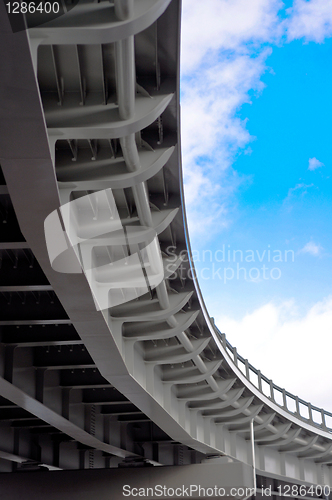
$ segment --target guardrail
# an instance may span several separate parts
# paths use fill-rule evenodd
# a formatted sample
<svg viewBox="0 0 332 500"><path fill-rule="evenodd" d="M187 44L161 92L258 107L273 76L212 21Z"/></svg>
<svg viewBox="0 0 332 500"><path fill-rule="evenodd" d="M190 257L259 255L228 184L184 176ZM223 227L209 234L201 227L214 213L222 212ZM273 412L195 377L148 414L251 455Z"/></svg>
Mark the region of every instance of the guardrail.
<svg viewBox="0 0 332 500"><path fill-rule="evenodd" d="M248 381L256 387L259 391L273 402L289 413L306 422L325 431L332 433L332 413L317 407L280 387L270 379L264 375L237 352L237 348L232 346L230 342L226 339L226 335L223 333L214 325L215 331L220 337L226 351L234 363L246 377Z"/></svg>

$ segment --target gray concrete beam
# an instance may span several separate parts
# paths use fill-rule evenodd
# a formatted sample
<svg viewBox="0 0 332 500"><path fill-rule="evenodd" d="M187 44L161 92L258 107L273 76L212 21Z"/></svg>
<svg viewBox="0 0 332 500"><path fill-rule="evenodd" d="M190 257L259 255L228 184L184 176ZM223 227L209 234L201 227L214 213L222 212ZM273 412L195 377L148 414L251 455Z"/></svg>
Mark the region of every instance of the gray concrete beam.
<svg viewBox="0 0 332 500"><path fill-rule="evenodd" d="M201 498L209 498L213 499L231 497L237 500L248 498L253 491L253 479L251 466L239 463L226 463L222 464L198 464L185 466L165 467L143 467L97 470L73 471L37 472L20 474L19 479L16 474L3 474L1 478L1 500L12 500L18 498L29 500L91 500L123 500L127 498L143 497L152 499L157 498L163 500L169 498L190 498L194 500Z"/></svg>

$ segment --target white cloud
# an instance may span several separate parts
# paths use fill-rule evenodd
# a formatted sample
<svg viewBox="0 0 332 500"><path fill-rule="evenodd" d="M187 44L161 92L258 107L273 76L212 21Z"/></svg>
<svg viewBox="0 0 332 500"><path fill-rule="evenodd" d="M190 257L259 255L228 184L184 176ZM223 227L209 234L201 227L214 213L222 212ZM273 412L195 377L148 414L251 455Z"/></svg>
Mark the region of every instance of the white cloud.
<svg viewBox="0 0 332 500"><path fill-rule="evenodd" d="M320 167L324 166L325 165L316 158L314 157L309 159L309 163L308 170L313 171Z"/></svg>
<svg viewBox="0 0 332 500"><path fill-rule="evenodd" d="M294 0L293 8L287 10L289 17L283 22L277 13L283 6L281 0L207 0L183 0L181 40L181 91L182 153L187 211L191 237L198 235L211 238L221 228L229 226L235 216L236 192L248 178L240 178L232 169L232 164L237 154L249 152L248 143L254 139L248 132L246 120L242 120L236 115L242 105L250 102L249 92L262 92L264 86L260 78L266 70L266 60L272 49L266 45L279 44L288 29L288 40L304 36L309 31L299 27L306 25L306 16L314 15L315 23L327 27L330 11L325 4L332 5L332 0ZM297 193L304 195L309 185L300 184L289 190L286 202ZM312 158L308 169L321 167L317 159Z"/></svg>
<svg viewBox="0 0 332 500"><path fill-rule="evenodd" d="M264 87L260 79L266 68L265 61L272 49L266 48L253 55L247 51L237 50L233 42L233 50L220 57L215 53L204 58L212 42L214 50L221 49L226 43L223 36L214 38L213 30L225 30L225 17L230 20L234 13L234 3L219 0L214 6L204 6L204 12L214 12L213 8L221 9L224 15L211 28L201 20L200 24L206 28L201 52L192 46L189 52L188 44L195 44L200 37L196 32L194 38L188 41L184 32L183 37L182 63L183 75L181 86L182 155L184 168L186 200L189 224L192 237L204 230L206 236L211 236L217 230L229 224L228 211L230 200L243 180L230 169L235 155L240 149L244 149L248 143L252 139L246 128L246 122L236 117L236 112L246 102L251 102L248 93L252 88L259 93ZM254 9L250 9L251 25L244 28L245 20L240 21L240 29L235 21L227 29L228 35L234 29L232 40L254 37L256 23L264 17L264 12L254 14ZM195 32L195 23L199 21L202 3L190 7L191 17L196 17L191 29ZM271 2L257 2L263 12ZM184 26L191 22L183 12ZM239 13L245 3L238 0ZM188 75L188 68L192 69L196 64L196 71Z"/></svg>
<svg viewBox="0 0 332 500"><path fill-rule="evenodd" d="M287 11L290 17L286 22L288 40L290 41L296 39L305 38L306 42L312 41L322 43L326 37L332 36L332 0L294 0L293 7Z"/></svg>
<svg viewBox="0 0 332 500"><path fill-rule="evenodd" d="M291 212L296 204L300 202L307 195L308 191L309 188L313 188L314 184L313 183L309 184L306 184L302 182L303 183L299 183L294 187L289 189L286 197L284 198L283 203L283 209L287 212Z"/></svg>
<svg viewBox="0 0 332 500"><path fill-rule="evenodd" d="M265 44L279 43L286 33L288 41L304 37L306 41L322 42L326 36L332 35L332 0L294 0L293 8L287 10L288 18L283 22L278 16L278 10L283 4L276 0L183 0L182 25L181 70L182 144L187 212L191 235L205 241L208 235L225 227L231 222L236 190L246 179L239 178L232 169L232 162L239 151L249 150L248 144L252 139L246 127L246 121L237 118L237 112L243 104L250 101L249 93L252 89L257 93L263 90L261 76L266 70L266 60L271 51ZM324 363L322 352L331 353L332 343L332 297L315 305L304 316L299 317L295 302L286 302L280 305L269 303L239 319L221 316L215 320L218 327L226 333L231 343L239 348L239 352L278 384L319 406L332 410L332 403L326 395L330 393L332 386L328 359ZM304 196L313 184L300 183L289 190L285 203L288 207L296 196ZM313 255L319 255L321 247L310 241L301 251ZM309 171L323 165L315 158L310 158Z"/></svg>
<svg viewBox="0 0 332 500"><path fill-rule="evenodd" d="M282 4L279 0L234 0L189 0L184 0L182 14L182 45L181 49L182 71L185 74L197 68L205 58L209 58L216 52L223 50L238 51L240 47L247 52L244 46L245 42L262 43L274 40L280 28L277 15L278 10Z"/></svg>
<svg viewBox="0 0 332 500"><path fill-rule="evenodd" d="M222 171L230 165L228 150L235 151L239 148L245 146L251 138L245 127L245 122L235 117L235 113L243 103L250 101L248 94L249 90L261 91L264 87L260 78L265 69L265 59L270 53L270 49L266 49L257 57L253 58L247 55L232 55L207 67L202 66L201 70L189 79L182 79L182 141L183 157L186 164L205 155L209 157L214 156L221 158L220 165ZM214 150L218 146L218 151Z"/></svg>
<svg viewBox="0 0 332 500"><path fill-rule="evenodd" d="M182 130L183 158L185 173L188 177L192 171L199 171L202 178L208 173L212 181L213 175L220 179L232 162L234 152L246 145L250 140L250 136L245 127L245 123L234 116L237 109L245 102L249 100L247 93L252 88L261 89L260 77L264 69L264 60L266 56L266 51L258 58L253 59L247 56L240 56L226 60L207 69L194 78L188 83L183 83L182 112Z"/></svg>
<svg viewBox="0 0 332 500"><path fill-rule="evenodd" d="M313 183L309 184L302 183L298 183L295 187L289 189L286 197L284 200L284 207L288 210L290 210L294 207L290 204L295 201L296 197L300 197L303 198L307 193L309 188L313 187L314 185Z"/></svg>
<svg viewBox="0 0 332 500"><path fill-rule="evenodd" d="M248 93L253 88L257 93L263 90L263 83L259 80L266 69L265 60L271 52L270 48L262 47L262 43L270 42L279 37L280 26L277 15L279 9L282 4L280 0L216 0L183 0L182 16L181 67L182 75L181 88L182 154L184 170L186 202L191 237L199 236L209 237L230 223L230 206L234 204L234 194L242 182L247 180L238 176L231 168L235 155L252 140L246 128L246 121L236 117L236 113L245 102L251 102Z"/></svg>
<svg viewBox="0 0 332 500"><path fill-rule="evenodd" d="M307 253L314 256L318 256L321 255L322 247L319 245L318 245L312 241L309 241L300 251L300 253Z"/></svg>
<svg viewBox="0 0 332 500"><path fill-rule="evenodd" d="M235 116L236 112L244 102L249 102L248 92L251 88L260 91L263 87L260 78L265 68L265 59L271 50L267 49L254 59L246 55L232 55L209 67L205 67L189 80L184 79L182 85L182 155L184 168L186 201L192 237L203 229L207 236L229 223L227 207L235 191L243 180L230 169L235 154L251 140L250 135L245 127L246 123Z"/></svg>
<svg viewBox="0 0 332 500"><path fill-rule="evenodd" d="M294 193L297 192L303 195L307 193L307 188L313 187L315 185L312 183L310 184L300 183L293 188L290 188L288 192L289 197L290 196Z"/></svg>
<svg viewBox="0 0 332 500"><path fill-rule="evenodd" d="M226 333L228 340L238 348L239 354L246 358L265 375L270 378L278 385L319 407L332 411L332 401L331 397L332 385L329 358L329 354L332 350L332 296L322 301L317 303L309 309L305 315L299 317L296 305L293 301L283 303L279 305L269 303L247 314L241 319L235 319L225 316L215 317L216 324L221 331Z"/></svg>

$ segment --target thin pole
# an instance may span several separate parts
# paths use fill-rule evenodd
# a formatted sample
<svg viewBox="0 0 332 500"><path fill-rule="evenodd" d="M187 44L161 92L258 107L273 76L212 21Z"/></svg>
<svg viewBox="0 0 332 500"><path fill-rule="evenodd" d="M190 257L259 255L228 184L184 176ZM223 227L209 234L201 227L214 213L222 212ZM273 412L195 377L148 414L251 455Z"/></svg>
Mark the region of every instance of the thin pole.
<svg viewBox="0 0 332 500"><path fill-rule="evenodd" d="M257 484L256 483L256 473L255 454L254 435L254 419L252 419L250 423L250 436L251 440L252 458L253 477L254 491L255 492L254 494L256 495Z"/></svg>

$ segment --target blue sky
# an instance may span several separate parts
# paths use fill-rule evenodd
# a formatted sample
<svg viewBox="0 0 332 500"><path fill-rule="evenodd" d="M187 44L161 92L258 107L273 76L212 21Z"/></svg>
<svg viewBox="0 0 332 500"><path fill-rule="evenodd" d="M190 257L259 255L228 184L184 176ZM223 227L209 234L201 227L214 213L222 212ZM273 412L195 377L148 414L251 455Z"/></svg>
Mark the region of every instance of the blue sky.
<svg viewBox="0 0 332 500"><path fill-rule="evenodd" d="M331 278L332 265L331 214L332 203L331 94L332 68L332 0L297 0L284 2L272 0L207 0L204 4L198 0L184 0L182 38L182 140L186 201L191 239L199 281L207 306L217 325L244 356L278 384L319 406L332 410L332 386L328 363L320 363L324 353L332 350L332 301ZM318 360L317 379L313 380L307 369L309 356Z"/></svg>

